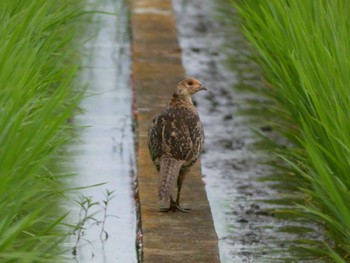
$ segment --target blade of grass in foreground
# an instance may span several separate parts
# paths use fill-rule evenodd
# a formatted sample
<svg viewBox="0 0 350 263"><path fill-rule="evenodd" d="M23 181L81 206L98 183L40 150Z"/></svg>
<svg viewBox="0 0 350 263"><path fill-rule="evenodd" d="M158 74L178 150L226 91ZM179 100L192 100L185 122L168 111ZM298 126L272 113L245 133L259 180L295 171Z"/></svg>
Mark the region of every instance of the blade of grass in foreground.
<svg viewBox="0 0 350 263"><path fill-rule="evenodd" d="M350 240L350 175L349 171L350 163L349 151L350 147L350 91L349 87L350 73L350 7L349 2L340 0L328 1L324 0L316 1L311 0L299 1L276 0L270 1L247 0L234 3L243 19L243 31L256 50L257 60L262 67L267 81L274 87L272 96L277 106L283 109L289 115L280 115L281 122L295 125L297 129L291 129L285 128L284 133L298 150L299 154L290 154L288 148L283 154L294 166L293 170L298 174L301 187L309 197L307 203L303 205L303 215L323 225L326 231L328 243L315 242L311 249L321 257L327 257L331 260L338 262L349 262Z"/></svg>
<svg viewBox="0 0 350 263"><path fill-rule="evenodd" d="M74 79L79 57L74 53L77 43L74 38L78 33L80 9L84 0L62 0L54 1L38 0L34 1L2 0L0 6L0 147L0 262L50 262L59 257L59 244L64 234L58 226L63 217L64 212L59 210L59 201L66 188L61 182L58 174L52 168L60 148L71 136L67 120L71 117L82 94L82 89L75 88Z"/></svg>

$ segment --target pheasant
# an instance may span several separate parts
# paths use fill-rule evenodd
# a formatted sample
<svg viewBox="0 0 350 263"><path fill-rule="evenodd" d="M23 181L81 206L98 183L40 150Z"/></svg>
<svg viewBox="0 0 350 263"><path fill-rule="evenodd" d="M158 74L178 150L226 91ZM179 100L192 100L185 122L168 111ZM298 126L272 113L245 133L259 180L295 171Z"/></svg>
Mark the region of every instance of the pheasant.
<svg viewBox="0 0 350 263"><path fill-rule="evenodd" d="M189 78L179 82L173 94L168 107L153 118L150 124L148 132L148 145L151 157L160 174L159 195L159 201L164 204L169 203L169 207L162 207L159 211L164 212L175 211L188 212L189 209L182 208L180 205L180 198L181 188L186 175L191 167L199 157L204 140L204 131L199 116L191 98L192 95L201 90L208 90L199 81L193 78ZM177 196L175 201L172 194L175 183L177 180Z"/></svg>

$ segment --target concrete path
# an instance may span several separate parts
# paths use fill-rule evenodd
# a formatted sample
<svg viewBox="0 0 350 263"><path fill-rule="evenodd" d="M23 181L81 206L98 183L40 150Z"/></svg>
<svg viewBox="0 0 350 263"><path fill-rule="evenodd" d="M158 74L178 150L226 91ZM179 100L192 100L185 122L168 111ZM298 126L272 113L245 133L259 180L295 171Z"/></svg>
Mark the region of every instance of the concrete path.
<svg viewBox="0 0 350 263"><path fill-rule="evenodd" d="M135 92L138 112L137 119L137 174L139 189L141 220L143 236L143 262L147 263L162 262L203 262L214 263L219 262L218 243L210 209L201 175L199 161L185 180L182 193L182 206L192 208L189 214L179 212L163 213L158 213L158 183L159 175L150 158L147 146L147 128L152 117L166 107L177 82L185 77L181 59L181 51L178 43L175 19L172 8L172 2L168 0L134 0L131 7L132 16L132 81Z"/></svg>

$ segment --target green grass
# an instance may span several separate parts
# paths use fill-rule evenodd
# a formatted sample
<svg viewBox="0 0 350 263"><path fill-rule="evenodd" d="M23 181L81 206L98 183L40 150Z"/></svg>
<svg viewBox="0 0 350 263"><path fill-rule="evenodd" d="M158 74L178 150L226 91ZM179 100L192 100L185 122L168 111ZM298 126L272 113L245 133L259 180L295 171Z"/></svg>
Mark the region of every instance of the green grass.
<svg viewBox="0 0 350 263"><path fill-rule="evenodd" d="M59 203L67 187L63 184L59 174L54 167L62 145L69 140L72 135L68 131L70 127L68 120L72 115L82 95L82 89L76 86L74 78L79 65L76 36L80 27L81 7L83 0L60 0L56 1L38 0L33 1L11 0L0 0L0 171L0 262L51 262L58 256L59 244L65 235L58 226L65 215L59 208Z"/></svg>
<svg viewBox="0 0 350 263"><path fill-rule="evenodd" d="M269 109L272 114L279 117L278 127L281 133L295 145L280 153L286 167L296 173L300 191L306 194L306 201L300 206L304 216L324 226L328 242L311 242L308 247L317 255L332 262L350 262L350 87L350 19L350 6L348 1L340 0L329 1L325 0L307 0L299 1L277 0L268 1L252 0L232 2L242 18L242 27L247 38L252 45L269 87L268 94L275 103Z"/></svg>

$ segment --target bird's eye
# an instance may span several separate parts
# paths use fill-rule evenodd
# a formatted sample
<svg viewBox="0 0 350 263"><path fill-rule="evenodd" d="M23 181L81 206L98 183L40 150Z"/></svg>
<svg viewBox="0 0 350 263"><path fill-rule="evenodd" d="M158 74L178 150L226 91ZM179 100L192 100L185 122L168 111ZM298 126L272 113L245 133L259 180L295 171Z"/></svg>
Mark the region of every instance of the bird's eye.
<svg viewBox="0 0 350 263"><path fill-rule="evenodd" d="M194 84L192 80L190 80L186 83L190 86L192 86Z"/></svg>

